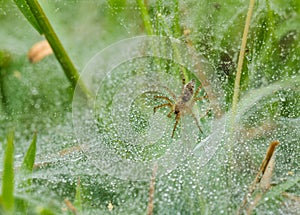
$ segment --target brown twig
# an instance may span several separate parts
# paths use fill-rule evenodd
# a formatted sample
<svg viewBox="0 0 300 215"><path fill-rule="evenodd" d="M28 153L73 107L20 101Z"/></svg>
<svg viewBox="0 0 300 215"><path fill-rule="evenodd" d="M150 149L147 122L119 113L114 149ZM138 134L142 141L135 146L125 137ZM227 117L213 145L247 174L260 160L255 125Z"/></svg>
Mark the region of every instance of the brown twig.
<svg viewBox="0 0 300 215"><path fill-rule="evenodd" d="M270 162L273 156L276 147L279 143L278 141L275 141L271 142L267 150L266 155L262 162L259 170L254 180L250 185L248 193L246 194L242 203L238 209L236 214L241 214L241 212L245 207L248 202L248 198L252 195L256 188L256 185L263 181L262 180L262 179L266 181L268 180L269 181L274 167L273 162ZM261 195L257 195L255 199L255 202L257 202L261 199ZM253 206L251 207L249 207L247 211L249 213L253 210ZM270 168L270 174L267 170L266 172L267 168ZM264 191L265 192L267 189L264 190ZM258 203L254 204L255 205Z"/></svg>
<svg viewBox="0 0 300 215"><path fill-rule="evenodd" d="M147 210L147 215L151 215L153 214L154 204L154 200L155 184L155 180L157 172L158 166L158 165L156 162L152 170L152 174L150 182L149 195L148 205Z"/></svg>
<svg viewBox="0 0 300 215"><path fill-rule="evenodd" d="M68 199L64 199L64 202L70 211L75 215L77 215L77 211L75 207Z"/></svg>

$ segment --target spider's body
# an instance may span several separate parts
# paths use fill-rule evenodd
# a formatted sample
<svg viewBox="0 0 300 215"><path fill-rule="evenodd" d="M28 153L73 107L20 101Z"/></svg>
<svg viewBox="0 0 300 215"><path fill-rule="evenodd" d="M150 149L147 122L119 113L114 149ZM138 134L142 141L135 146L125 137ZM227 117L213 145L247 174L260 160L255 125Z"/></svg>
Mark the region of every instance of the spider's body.
<svg viewBox="0 0 300 215"><path fill-rule="evenodd" d="M190 108L188 107L194 106L190 103L194 102L192 100L194 94L195 80L193 80L188 83L189 84L184 85L182 94L179 99L177 103L176 101L174 112L175 114L179 114L181 111L182 113L186 110Z"/></svg>
<svg viewBox="0 0 300 215"><path fill-rule="evenodd" d="M200 97L198 98L196 97L199 92L201 88L201 86L199 86L197 90L194 92L195 85L195 81L194 79L189 82L185 85L185 79L182 79L183 86L182 88L182 92L178 100L176 96L173 92L166 88L169 93L170 93L173 99L173 102L172 100L165 96L155 96L155 98L159 98L163 99L167 101L168 102L154 107L154 111L155 113L157 109L167 106L171 109L168 115L169 118L173 112L176 115L175 118L176 121L172 132L172 137L173 139L174 135L179 120L183 115L188 113L191 114L195 121L200 132L203 133L201 129L200 125L195 115L192 111L192 109L195 103L195 101L201 100L205 98L207 98L207 96Z"/></svg>

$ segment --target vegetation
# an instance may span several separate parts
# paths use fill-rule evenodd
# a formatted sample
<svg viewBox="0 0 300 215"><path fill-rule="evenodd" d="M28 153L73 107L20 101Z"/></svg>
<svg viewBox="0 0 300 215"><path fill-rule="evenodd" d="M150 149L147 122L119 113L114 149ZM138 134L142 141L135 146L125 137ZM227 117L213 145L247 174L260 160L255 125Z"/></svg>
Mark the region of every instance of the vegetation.
<svg viewBox="0 0 300 215"><path fill-rule="evenodd" d="M0 99L0 161L0 214L224 214L296 214L300 207L300 144L300 2L296 0L238 1L225 0L220 2L185 0L127 1L123 0L93 1L69 1L5 0L0 2ZM181 79L188 81L196 78L196 87L203 84L198 96L208 95L208 99L198 102L193 109L199 119L204 134L200 133L192 117L184 115L171 139L174 117L168 118L169 107L161 108L154 115L153 108L163 102L153 97L172 97L170 91L180 95ZM138 46L133 41L142 41L141 52L149 54L116 62L109 72L102 71L102 66L121 59L123 53L134 56L132 49L125 48ZM42 47L38 62L30 62L30 49L36 43L46 39L50 44ZM164 86L152 86L150 80L154 81ZM95 72L89 77L89 71Z"/></svg>

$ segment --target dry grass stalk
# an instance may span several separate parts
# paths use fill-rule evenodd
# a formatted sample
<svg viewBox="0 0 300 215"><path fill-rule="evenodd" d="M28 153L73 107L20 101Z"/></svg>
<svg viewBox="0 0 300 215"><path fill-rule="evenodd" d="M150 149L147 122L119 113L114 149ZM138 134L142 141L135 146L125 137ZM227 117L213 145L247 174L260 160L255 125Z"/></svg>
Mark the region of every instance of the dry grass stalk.
<svg viewBox="0 0 300 215"><path fill-rule="evenodd" d="M260 188L263 192L267 191L271 186L271 177L272 177L275 166L275 158L273 155L269 163L268 164L266 169L263 175L259 184Z"/></svg>
<svg viewBox="0 0 300 215"><path fill-rule="evenodd" d="M110 202L109 202L107 207L109 211L112 211L114 207L112 203Z"/></svg>
<svg viewBox="0 0 300 215"><path fill-rule="evenodd" d="M260 201L262 197L262 193L258 193L254 198L250 205L249 206L246 210L246 214L249 215L251 215L252 212L257 205Z"/></svg>
<svg viewBox="0 0 300 215"><path fill-rule="evenodd" d="M260 201L263 195L271 186L271 179L275 166L275 159L273 155L269 163L268 164L266 169L259 183L259 187L261 191L262 192L257 193L257 194L254 198L254 199L249 206L246 211L246 215L250 215Z"/></svg>
<svg viewBox="0 0 300 215"><path fill-rule="evenodd" d="M265 157L261 164L260 169L256 177L255 182L256 184L259 183L264 175L270 161L275 151L275 147L280 143L278 141L274 141L272 142L271 142L267 150L266 156Z"/></svg>
<svg viewBox="0 0 300 215"><path fill-rule="evenodd" d="M242 211L246 206L249 202L249 198L252 196L253 192L257 189L257 185L259 185L259 187L262 191L262 193L258 193L253 200L250 205L246 210L247 214L251 214L252 211L256 206L259 202L261 198L263 193L267 191L270 188L271 184L271 179L273 171L275 167L275 160L273 156L275 151L276 146L280 143L278 141L274 141L272 142L271 142L267 150L266 155L262 162L259 170L254 180L250 185L248 193L246 194L242 203L238 209L236 214L241 214Z"/></svg>
<svg viewBox="0 0 300 215"><path fill-rule="evenodd" d="M157 172L158 166L157 162L152 169L152 174L150 182L149 193L148 205L147 210L147 215L151 215L153 214L154 204L154 200L155 184L155 180Z"/></svg>
<svg viewBox="0 0 300 215"><path fill-rule="evenodd" d="M246 47L248 35L249 30L251 22L255 0L250 0L249 6L246 18L244 30L242 40L239 56L238 61L236 76L234 87L234 91L232 105L232 118L233 118L233 120L236 115L236 111L238 99L240 91L240 83L244 58ZM232 124L234 122L232 119Z"/></svg>
<svg viewBox="0 0 300 215"><path fill-rule="evenodd" d="M77 214L77 211L75 207L68 199L64 199L64 202L70 211L75 215Z"/></svg>

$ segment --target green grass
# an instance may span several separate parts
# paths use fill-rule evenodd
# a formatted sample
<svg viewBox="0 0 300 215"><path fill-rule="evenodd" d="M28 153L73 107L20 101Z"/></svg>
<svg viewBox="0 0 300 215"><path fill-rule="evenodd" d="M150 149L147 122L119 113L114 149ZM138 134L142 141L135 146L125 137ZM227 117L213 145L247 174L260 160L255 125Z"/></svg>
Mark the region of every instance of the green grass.
<svg viewBox="0 0 300 215"><path fill-rule="evenodd" d="M118 156L128 160L148 162L167 153L173 142L169 135L174 124L174 117L163 119L168 130L156 144L142 145L132 144L114 125L115 119L111 112L115 106L115 96L124 93L125 97L131 95L129 89L139 90L134 78L142 75L148 78L157 78L179 95L181 88L181 71L187 80L195 78L204 82L206 77L216 97L199 103L195 107L201 114L213 102L217 102L220 109L219 116L212 110L209 116L201 120L205 134L197 136L189 145L195 147L201 141L207 143L207 152L201 147L192 154L183 154L175 159L177 166L173 171L160 175L165 169L158 169L155 186L153 214L234 214L240 206L246 193L258 170L270 142L278 139L280 143L275 152L275 166L271 180L272 187L265 191L256 189L251 198L258 194L263 196L253 210L253 214L279 213L283 211L288 214L292 209L284 205L300 206L300 202L288 196L299 197L300 151L299 145L300 111L300 3L296 0L255 1L246 44L244 59L238 60L249 2L226 0L218 2L186 0L146 1L139 0L135 1L111 0L107 2L85 1L4 1L0 2L0 41L5 41L0 48L0 174L0 214L72 214L69 206L64 203L65 198L74 206L79 214L146 214L151 170L149 174L149 180L133 181L121 179L109 173L110 166L103 168L97 163L104 154L98 146L111 148ZM212 71L203 71L201 80L190 71L192 67L184 67L170 61L154 57L140 58L118 64L112 71L111 75L103 77L94 105L97 128L90 136L102 134L92 145L77 138L72 123L72 106L74 89L85 66L95 54L117 41L139 35L157 35L175 38L201 56L205 57L211 66ZM153 115L153 107L161 102L153 99L154 92L143 92L133 100L129 109L128 129L144 138L150 126ZM29 62L27 56L30 46L46 37L57 56L49 56L34 65ZM175 45L167 48L154 46L153 53L173 51L175 61L186 57ZM211 146L219 146L209 161L203 165ZM106 59L114 59L121 50L114 50ZM169 109L158 110L159 117L167 116ZM181 134L181 124L176 131L175 139ZM82 80L83 89L90 86ZM160 94L169 96L169 92L165 90ZM108 205L113 206L112 212L108 210ZM214 131L223 131L214 136ZM191 122L191 130L196 126ZM86 106L82 105L83 115ZM130 170L134 176L136 170ZM166 78L171 76L176 81ZM174 147L171 152L178 150Z"/></svg>
<svg viewBox="0 0 300 215"><path fill-rule="evenodd" d="M14 133L11 131L7 136L7 143L4 158L4 166L2 178L3 183L2 184L2 188L1 203L3 211L8 214L13 214L14 208L14 162L13 158L14 152L14 142L13 144Z"/></svg>
<svg viewBox="0 0 300 215"><path fill-rule="evenodd" d="M78 85L87 97L91 96L89 91L79 78L79 74L76 69L61 43L45 14L43 10L37 1L33 0L34 1L29 1L23 0L25 1L15 1L20 10L27 19L37 31L41 34L45 36L51 47L57 59L61 65L64 71L66 76L70 82L73 88L74 88Z"/></svg>

